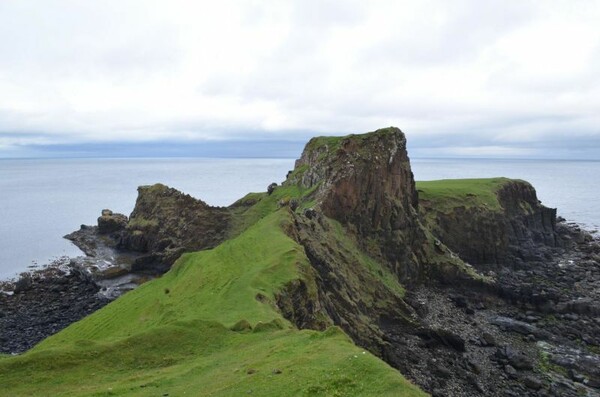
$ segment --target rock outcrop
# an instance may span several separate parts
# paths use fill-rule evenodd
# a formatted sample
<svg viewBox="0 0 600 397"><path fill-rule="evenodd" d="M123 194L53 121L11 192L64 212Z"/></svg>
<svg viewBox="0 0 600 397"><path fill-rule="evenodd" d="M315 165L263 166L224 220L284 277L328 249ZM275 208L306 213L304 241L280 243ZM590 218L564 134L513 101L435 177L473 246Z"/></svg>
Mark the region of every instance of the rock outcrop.
<svg viewBox="0 0 600 397"><path fill-rule="evenodd" d="M169 269L175 260L184 252L212 248L225 240L230 223L231 215L228 209L219 207L212 207L202 201L161 184L156 184L151 186L142 186L138 188L138 196L135 207L121 236L118 246L123 249L145 253L145 255L137 259L133 266L133 270L153 269L164 272Z"/></svg>
<svg viewBox="0 0 600 397"><path fill-rule="evenodd" d="M311 319L326 319L325 322L308 321L305 311L281 310L298 327L319 328L322 324L332 323L341 327L359 345L382 357L392 357L395 348L389 343L389 329L401 329L418 339L423 335L442 344L448 343L453 346L465 342L440 326L433 330L426 325L418 326L418 316L414 308L405 302L403 285L411 288L424 283L450 282L459 280L483 283L481 278L441 244L437 246L421 223L418 212L418 199L414 180L406 150L406 138L398 128L387 128L365 134L334 138L315 138L310 141L283 186L292 187L299 186L304 193L302 197L295 197L300 204L311 205L302 211L295 211L295 228L289 234L303 246L312 268L317 288L308 307L319 309L309 315ZM302 289L288 290L296 297L287 300L306 302L306 295Z"/></svg>
<svg viewBox="0 0 600 397"><path fill-rule="evenodd" d="M128 220L127 216L118 213L114 213L108 209L103 209L101 215L97 221L98 229L98 233L103 234L108 234L117 232L123 230L127 225Z"/></svg>
<svg viewBox="0 0 600 397"><path fill-rule="evenodd" d="M418 214L418 198L406 148L406 138L398 128L390 127L365 134L342 137L322 137L310 139L292 173L288 176L287 185L299 185L307 189L315 189L311 197L315 204L315 209L344 225L349 232L355 235L362 249L386 263L402 282L414 283L437 277L445 278L448 274L433 266L430 256L433 251L433 245L420 222ZM447 264L454 262L449 257Z"/></svg>
<svg viewBox="0 0 600 397"><path fill-rule="evenodd" d="M560 240L556 231L556 209L547 208L539 202L534 188L525 181L497 178L497 186L493 189L498 206L491 206L487 203L478 202L477 193L469 193L464 201L451 202L447 197L431 197L427 194L420 200L420 210L428 226L439 239L468 263L482 267L505 265L514 266L530 260L542 260L545 254L549 253L548 248L560 246ZM429 193L428 189L437 189L428 185L422 193Z"/></svg>

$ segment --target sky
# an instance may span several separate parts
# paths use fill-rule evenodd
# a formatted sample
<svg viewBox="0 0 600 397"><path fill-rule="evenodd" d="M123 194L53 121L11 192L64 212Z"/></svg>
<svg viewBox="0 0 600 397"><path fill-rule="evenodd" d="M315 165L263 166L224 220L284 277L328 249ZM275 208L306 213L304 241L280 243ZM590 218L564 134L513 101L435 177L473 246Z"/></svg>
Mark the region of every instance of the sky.
<svg viewBox="0 0 600 397"><path fill-rule="evenodd" d="M0 5L0 158L22 157L199 155L203 156L276 157L298 156L304 142L312 136L360 133L395 125L405 132L412 157L510 157L600 159L600 1L456 0L389 1L317 0L156 1L146 0L1 0Z"/></svg>

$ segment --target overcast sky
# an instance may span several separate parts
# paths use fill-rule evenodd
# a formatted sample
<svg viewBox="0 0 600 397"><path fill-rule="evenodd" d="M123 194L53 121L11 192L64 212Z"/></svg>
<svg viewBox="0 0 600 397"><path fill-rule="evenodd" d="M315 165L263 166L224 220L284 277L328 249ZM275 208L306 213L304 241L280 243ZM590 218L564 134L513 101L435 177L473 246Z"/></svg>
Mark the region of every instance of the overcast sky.
<svg viewBox="0 0 600 397"><path fill-rule="evenodd" d="M224 147L245 147L245 141L261 142L265 156L287 147L295 148L312 135L360 133L391 125L401 128L407 135L413 156L507 156L558 158L600 158L600 1L487 1L310 0L202 1L0 0L0 157L31 156L99 150L109 155L112 147L122 151L164 147L205 148L218 156Z"/></svg>

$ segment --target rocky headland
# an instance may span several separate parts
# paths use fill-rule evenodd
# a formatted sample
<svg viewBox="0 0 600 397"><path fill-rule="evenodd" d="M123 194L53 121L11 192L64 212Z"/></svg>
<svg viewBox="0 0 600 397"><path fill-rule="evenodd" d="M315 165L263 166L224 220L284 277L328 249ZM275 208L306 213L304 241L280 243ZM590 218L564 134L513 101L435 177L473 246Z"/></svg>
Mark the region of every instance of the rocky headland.
<svg viewBox="0 0 600 397"><path fill-rule="evenodd" d="M86 226L67 236L88 255L50 277L25 276L10 287L11 294L0 294L1 352L21 352L45 337L95 310L129 289L169 270L183 253L211 249L237 236L274 211L288 211L292 221L284 230L302 249L310 265L301 278L285 284L272 298L258 293L255 300L271 306L298 329L325 330L334 325L340 327L358 345L384 360L429 394L443 396L600 396L600 243L582 229L556 216L556 210L542 206L529 182L503 178L423 182L414 183L404 134L396 128L385 128L368 134L312 138L284 183L270 185L266 192L249 194L229 207L215 207L161 184L140 187L134 211L129 217L104 210L96 226Z"/></svg>

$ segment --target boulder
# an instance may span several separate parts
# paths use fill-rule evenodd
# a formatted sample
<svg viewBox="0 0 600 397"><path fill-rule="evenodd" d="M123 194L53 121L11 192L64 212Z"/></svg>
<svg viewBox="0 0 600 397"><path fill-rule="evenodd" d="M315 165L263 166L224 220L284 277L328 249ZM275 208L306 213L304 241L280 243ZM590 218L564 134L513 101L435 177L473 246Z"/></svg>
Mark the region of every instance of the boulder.
<svg viewBox="0 0 600 397"><path fill-rule="evenodd" d="M114 213L108 209L103 209L101 216L97 219L98 229L98 233L103 234L108 234L124 230L127 225L128 220L127 216L118 213Z"/></svg>

